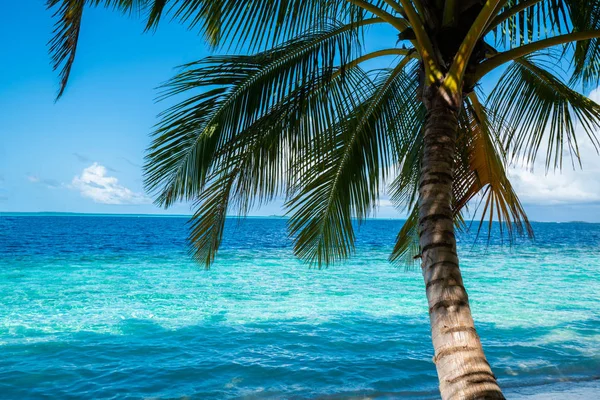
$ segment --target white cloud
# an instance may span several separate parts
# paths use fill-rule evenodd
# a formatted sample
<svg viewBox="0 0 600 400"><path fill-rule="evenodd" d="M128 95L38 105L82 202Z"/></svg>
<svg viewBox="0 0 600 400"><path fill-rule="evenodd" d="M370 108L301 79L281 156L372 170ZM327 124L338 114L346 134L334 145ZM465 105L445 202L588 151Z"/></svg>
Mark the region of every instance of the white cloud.
<svg viewBox="0 0 600 400"><path fill-rule="evenodd" d="M39 177L32 175L28 175L30 176L27 176L28 181L34 183L39 183L40 180Z"/></svg>
<svg viewBox="0 0 600 400"><path fill-rule="evenodd" d="M563 155L563 170L545 172L544 160L546 148L540 148L538 159L534 165L533 172L526 168L512 167L508 172L512 183L523 204L545 205L574 204L600 202L600 157L587 136L583 130L579 128L577 132L578 143L582 162L582 168L575 162L576 168L572 167L571 160L568 154ZM593 101L600 102L600 88L596 88L589 96Z"/></svg>
<svg viewBox="0 0 600 400"><path fill-rule="evenodd" d="M509 173L510 178L521 201L526 204L547 205L583 203L600 202L600 167L597 162L594 167L586 167L582 170L565 169L561 172L551 172L547 175L522 169L512 169Z"/></svg>
<svg viewBox="0 0 600 400"><path fill-rule="evenodd" d="M381 198L378 203L379 207L384 208L391 208L395 207L393 202L390 200L386 198Z"/></svg>
<svg viewBox="0 0 600 400"><path fill-rule="evenodd" d="M81 175L74 177L71 183L71 187L79 191L83 197L92 199L94 202L104 204L146 204L152 201L141 193L137 193L119 184L117 178L111 176L107 176L107 168L97 163L96 162L82 171Z"/></svg>

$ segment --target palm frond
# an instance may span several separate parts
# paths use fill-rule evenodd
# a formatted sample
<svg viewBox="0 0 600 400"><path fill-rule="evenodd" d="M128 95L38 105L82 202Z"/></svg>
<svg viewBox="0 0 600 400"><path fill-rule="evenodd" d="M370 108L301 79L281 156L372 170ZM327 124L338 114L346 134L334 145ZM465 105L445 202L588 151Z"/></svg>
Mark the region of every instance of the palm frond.
<svg viewBox="0 0 600 400"><path fill-rule="evenodd" d="M569 14L570 12L569 1L559 0L543 0L539 1L525 0L508 0L496 18L503 21L496 25L493 31L497 42L505 47L511 47L520 46L538 39L562 33L569 29ZM518 9L520 12L513 12Z"/></svg>
<svg viewBox="0 0 600 400"><path fill-rule="evenodd" d="M509 239L513 238L515 234L521 235L525 233L532 237L533 232L525 212L506 174L505 168L506 162L505 154L500 138L502 127L496 119L490 117L490 112L479 103L477 97L474 93L465 99L464 108L459 121L459 128L458 147L464 151L458 156L455 169L453 189L454 195L454 210L455 214L462 212L469 202L480 194L485 205L481 213L479 231L484 221L488 220L488 234L491 234L492 220L498 221L502 234L505 229Z"/></svg>
<svg viewBox="0 0 600 400"><path fill-rule="evenodd" d="M418 207L413 204L413 208L403 226L397 236L395 245L389 258L390 262L398 264L402 264L409 267L414 265L415 259L419 257L420 253L419 237L418 232Z"/></svg>
<svg viewBox="0 0 600 400"><path fill-rule="evenodd" d="M453 188L453 208L456 231L462 231L467 229L464 218L468 206L479 194L484 205L481 215L478 232L482 227L484 221L488 220L488 234L493 220L498 220L502 234L505 228L509 239L525 233L532 237L533 233L525 212L505 172L505 155L500 140L500 133L503 129L498 120L489 117L489 110L485 109L472 94L470 98L466 98L460 115ZM407 207L411 211L396 239L396 243L389 261L410 266L419 254L418 213L417 195L420 172L422 138L419 134L412 142L412 149L406 152L405 160L399 173L392 185L393 200L395 204Z"/></svg>
<svg viewBox="0 0 600 400"><path fill-rule="evenodd" d="M395 177L389 187L390 199L397 209L408 211L412 210L416 200L422 155L422 148L423 142L422 129L426 116L426 110L419 98L419 87L417 83L419 79L418 65L407 73L412 77L414 85L405 89L408 100L405 105L412 108L398 116L398 129L404 133L401 137L392 136L395 153L395 159L398 163L395 167Z"/></svg>
<svg viewBox="0 0 600 400"><path fill-rule="evenodd" d="M415 118L411 136L411 140L407 140L398 153L400 161L396 175L390 186L391 201L398 208L404 210L413 210L417 199L423 147L423 138L421 128L422 124L425 119L425 108L421 105L415 113Z"/></svg>
<svg viewBox="0 0 600 400"><path fill-rule="evenodd" d="M167 96L178 95L191 90L207 90L181 102L165 112L155 134L156 138L147 157L146 184L150 191L159 193L158 204L168 206L175 201L195 198L201 191L210 168L220 148L234 136L250 126L298 88L304 88L304 94L329 83L335 70L342 68L358 50L356 40L356 30L351 25L334 25L323 31L307 33L303 38L288 42L269 51L249 56L217 56L187 65L183 71L167 84Z"/></svg>
<svg viewBox="0 0 600 400"><path fill-rule="evenodd" d="M572 89L557 76L540 65L532 55L517 60L509 66L490 95L487 104L487 108L493 110L502 124L506 126L502 139L503 144L512 160L522 157L532 166L543 140L547 140L546 167L562 168L562 158L565 147L572 155L574 159L579 160L579 153L575 128L577 121L597 150L600 145L596 132L600 125L600 105Z"/></svg>
<svg viewBox="0 0 600 400"><path fill-rule="evenodd" d="M582 82L584 89L592 85L597 86L600 82L600 42L597 38L589 40L576 42L574 45L573 60L573 73L571 79L571 84ZM596 31L600 30L600 1L571 0L571 21L573 26L573 30L581 32L588 31Z"/></svg>
<svg viewBox="0 0 600 400"><path fill-rule="evenodd" d="M222 240L230 196L237 171L233 170L227 174L220 176L212 176L210 183L206 190L201 194L194 205L195 211L190 221L190 234L188 239L193 246L192 251L194 258L208 268L213 262Z"/></svg>
<svg viewBox="0 0 600 400"><path fill-rule="evenodd" d="M415 121L410 115L400 116L413 110L416 98L409 95L415 93L418 81L404 72L405 62L400 62L396 67L380 77L373 87L372 93L345 119L332 128L336 139L331 150L323 157L309 158L310 168L304 168L305 174L301 178L301 191L288 202L291 215L289 224L290 232L296 239L295 252L299 257L319 266L325 266L348 257L354 249L354 239L353 216L360 222L371 212L378 197L380 180L385 178L385 171L391 164L391 153L393 145L390 138L407 134L407 128L397 125L403 121Z"/></svg>
<svg viewBox="0 0 600 400"><path fill-rule="evenodd" d="M600 27L600 0L508 0L496 20L493 31L497 45L501 45L505 48L511 48L534 42L538 40L571 32L581 32L598 31ZM597 58L600 54L600 42L597 38L568 44L563 46L563 55L568 53L573 59L571 84L582 83L584 88L600 83L600 63Z"/></svg>
<svg viewBox="0 0 600 400"><path fill-rule="evenodd" d="M57 99L62 96L66 88L75 59L76 52L78 44L83 14L85 9L90 6L97 6L101 5L112 8L123 13L141 12L151 0L47 0L46 5L49 10L54 10L53 16L56 20L54 27L52 39L48 43L49 49L52 59L52 64L55 71L60 70L59 75L60 83L57 95Z"/></svg>
<svg viewBox="0 0 600 400"><path fill-rule="evenodd" d="M308 31L325 29L333 20L348 23L356 23L369 15L364 10L344 0L315 0L311 1L299 0L248 0L244 1L234 0L154 0L154 5L148 17L148 29L155 28L165 13L191 29L199 29L211 45L216 46L226 45L230 48L244 48L256 51L290 40Z"/></svg>
<svg viewBox="0 0 600 400"><path fill-rule="evenodd" d="M53 33L54 35L49 44L54 70L59 70L60 84L57 98L61 97L65 91L75 58L81 23L82 18L85 5L85 0L52 0L48 2L48 9L56 8L54 16L57 20Z"/></svg>
<svg viewBox="0 0 600 400"><path fill-rule="evenodd" d="M233 206L239 215L246 215L251 208L294 190L298 175L302 173L301 162L311 155L323 153L328 146L325 142L328 136L323 134L324 130L335 124L335 116L343 110L353 109L347 103L352 102L357 92L356 87L367 78L361 68L355 67L343 74L337 74L327 84L315 88L312 81L297 89L271 108L267 113L233 137L220 149L215 167L207 178L207 183L198 196L195 203L197 210L193 218L189 240L194 248L194 256L208 267L212 262L221 242L227 211ZM329 76L329 71L324 71L325 76Z"/></svg>

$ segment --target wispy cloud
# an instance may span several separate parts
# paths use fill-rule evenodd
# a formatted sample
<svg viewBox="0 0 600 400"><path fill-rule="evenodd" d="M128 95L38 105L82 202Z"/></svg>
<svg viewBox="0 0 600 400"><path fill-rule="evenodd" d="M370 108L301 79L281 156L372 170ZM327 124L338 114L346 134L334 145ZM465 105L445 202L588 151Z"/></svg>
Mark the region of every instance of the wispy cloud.
<svg viewBox="0 0 600 400"><path fill-rule="evenodd" d="M55 189L61 187L62 185L61 183L56 180L52 179L42 178L36 175L30 175L26 177L28 181L35 184L40 184L45 186L51 189Z"/></svg>
<svg viewBox="0 0 600 400"><path fill-rule="evenodd" d="M90 158L85 155L83 155L79 153L73 153L73 156L75 156L79 162L86 163L88 163L92 161Z"/></svg>
<svg viewBox="0 0 600 400"><path fill-rule="evenodd" d="M73 156L75 156L79 162L87 164L91 163L93 160L87 156L83 154L79 153L73 153ZM105 165L106 170L117 173L119 171L107 165Z"/></svg>
<svg viewBox="0 0 600 400"><path fill-rule="evenodd" d="M121 157L125 162L132 166L137 168L141 168L143 166L139 164L132 161L125 157Z"/></svg>
<svg viewBox="0 0 600 400"><path fill-rule="evenodd" d="M104 166L94 162L92 165L84 169L80 175L74 177L71 183L72 188L79 191L82 196L93 200L94 202L104 204L145 204L152 203L150 199L141 193L134 192L128 188L119 184L118 179L107 175L108 169Z"/></svg>

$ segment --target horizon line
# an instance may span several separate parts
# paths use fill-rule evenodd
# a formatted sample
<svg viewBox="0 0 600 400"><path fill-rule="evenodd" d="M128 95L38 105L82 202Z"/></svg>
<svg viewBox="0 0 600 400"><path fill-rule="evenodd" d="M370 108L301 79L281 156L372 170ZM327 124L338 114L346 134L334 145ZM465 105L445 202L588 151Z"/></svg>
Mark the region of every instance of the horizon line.
<svg viewBox="0 0 600 400"><path fill-rule="evenodd" d="M58 217L122 217L163 218L192 218L194 214L181 214L137 213L97 213L75 212L60 212L50 211L28 212L14 212L0 211L0 217L6 216L17 217L49 217L53 216ZM266 219L288 219L291 217L284 215L251 215L247 216L239 215L229 215L225 217L228 219L243 219L247 218ZM530 221L532 223L549 223L564 224L571 223L594 224L600 224L600 222L593 222L573 220L571 221ZM384 220L405 221L407 217L369 217L364 220ZM493 223L499 223L495 219Z"/></svg>

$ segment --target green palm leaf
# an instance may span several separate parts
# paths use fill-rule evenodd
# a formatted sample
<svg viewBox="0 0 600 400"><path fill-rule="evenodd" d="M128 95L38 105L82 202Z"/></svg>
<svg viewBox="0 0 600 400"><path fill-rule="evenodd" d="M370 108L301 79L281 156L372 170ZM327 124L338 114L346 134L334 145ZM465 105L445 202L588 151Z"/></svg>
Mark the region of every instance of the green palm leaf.
<svg viewBox="0 0 600 400"><path fill-rule="evenodd" d="M213 88L180 103L164 113L162 122L155 133L156 137L148 156L146 183L150 191L159 192L158 203L165 206L179 200L192 199L198 195L206 181L206 177L219 149L234 136L247 128L300 86L309 90L329 84L334 70L342 68L358 51L355 25L332 25L325 31L307 33L303 38L288 42L269 51L250 56L233 56L211 57L189 65L167 85L167 97L191 90Z"/></svg>
<svg viewBox="0 0 600 400"><path fill-rule="evenodd" d="M415 121L411 115L402 115L415 111L416 98L409 95L416 92L416 80L404 72L405 63L410 59L406 59L395 68L382 75L375 83L372 94L356 107L348 117L332 128L336 139L331 150L323 157L309 158L311 165L301 178L301 191L287 203L291 213L290 232L296 239L295 251L298 256L319 266L327 265L348 257L353 251L354 239L353 216L361 221L372 211L379 193L380 181L385 179L385 170L391 165L393 142L404 143L403 135L409 133L405 126L397 125L403 121Z"/></svg>
<svg viewBox="0 0 600 400"><path fill-rule="evenodd" d="M494 28L493 30L497 43L501 44L505 47L513 47L522 45L547 36L559 34L568 30L569 23L570 3L572 2L561 0L508 0L504 6L501 12L491 24ZM520 12L514 13L516 9L522 10Z"/></svg>
<svg viewBox="0 0 600 400"><path fill-rule="evenodd" d="M546 155L546 168L555 167L562 167L562 156L565 149L571 152L574 159L579 159L579 151L577 146L576 121L581 126L585 133L597 149L600 144L595 132L600 126L600 105L572 89L557 76L543 67L532 55L512 62L488 98L487 108L494 110L501 122L509 128L504 130L502 140L504 146L513 160L521 157L531 164L535 159L542 142L549 143Z"/></svg>
<svg viewBox="0 0 600 400"><path fill-rule="evenodd" d="M579 82L583 83L584 88L593 85L597 86L600 82L600 42L597 38L585 41L581 41L574 44L575 49L573 55L574 66L571 81L572 84ZM600 1L594 1L572 0L571 11L571 20L575 30L580 31L596 31L600 30Z"/></svg>
<svg viewBox="0 0 600 400"><path fill-rule="evenodd" d="M501 234L506 230L507 235L510 240L517 234L527 234L532 236L533 232L525 212L505 172L506 157L501 142L501 133L504 129L497 119L489 118L489 111L480 105L476 97L471 96L465 100L460 114L453 188L454 203L453 207L456 230L465 230L464 215L471 201L480 195L480 202L484 204L478 230L481 230L484 221L488 219L488 233L491 233L491 225L494 220L499 222ZM390 257L390 261L407 265L412 265L419 254L418 217L417 197L420 172L422 138L419 134L413 139L411 148L405 152L406 157L401 170L391 187L393 202L399 206L403 206L410 211L409 215L397 237L395 246Z"/></svg>
<svg viewBox="0 0 600 400"><path fill-rule="evenodd" d="M151 0L48 0L46 4L48 9L54 10L54 17L56 21L52 38L49 43L49 50L52 57L53 69L59 70L60 84L57 99L62 96L66 88L75 58L83 14L85 9L90 6L97 6L102 5L106 7L111 7L124 13L141 12Z"/></svg>
<svg viewBox="0 0 600 400"><path fill-rule="evenodd" d="M463 155L458 157L456 164L453 189L454 195L454 214L460 214L477 195L481 194L481 201L484 205L479 226L479 231L485 219L488 219L488 236L491 232L492 222L498 220L501 234L506 230L509 240L513 238L515 234L521 235L525 233L532 237L533 232L525 212L509 180L505 170L506 158L501 139L502 126L500 121L494 118L490 118L490 111L480 104L474 92L465 100L463 112L460 119L460 126L458 142Z"/></svg>
<svg viewBox="0 0 600 400"><path fill-rule="evenodd" d="M351 109L347 103L353 100L354 87L366 78L361 69L355 67L347 71L345 75L337 74L328 84L314 89L311 81L299 88L273 107L263 116L237 135L224 145L219 155L220 161L207 180L207 184L198 196L196 203L197 210L192 219L190 241L194 247L194 256L208 267L212 262L221 242L227 210L234 205L239 215L244 215L257 204L271 200L285 191L293 191L298 177L302 170L299 166L300 161L306 160L309 155L322 153L327 146L321 134L319 140L313 140L315 133L322 133L322 129L334 125L332 115L338 114L342 108ZM329 71L323 72L329 77Z"/></svg>
<svg viewBox="0 0 600 400"><path fill-rule="evenodd" d="M52 8L57 7L54 15L57 20L55 24L54 35L49 44L54 70L59 70L60 84L57 99L62 96L66 87L75 58L75 54L79 37L80 28L85 4L85 0L69 0L67 1L53 0L48 2L48 8Z"/></svg>
<svg viewBox="0 0 600 400"><path fill-rule="evenodd" d="M390 262L401 264L407 266L413 266L416 258L418 258L420 251L418 231L418 207L413 206L413 208L397 236L395 245L389 258Z"/></svg>

